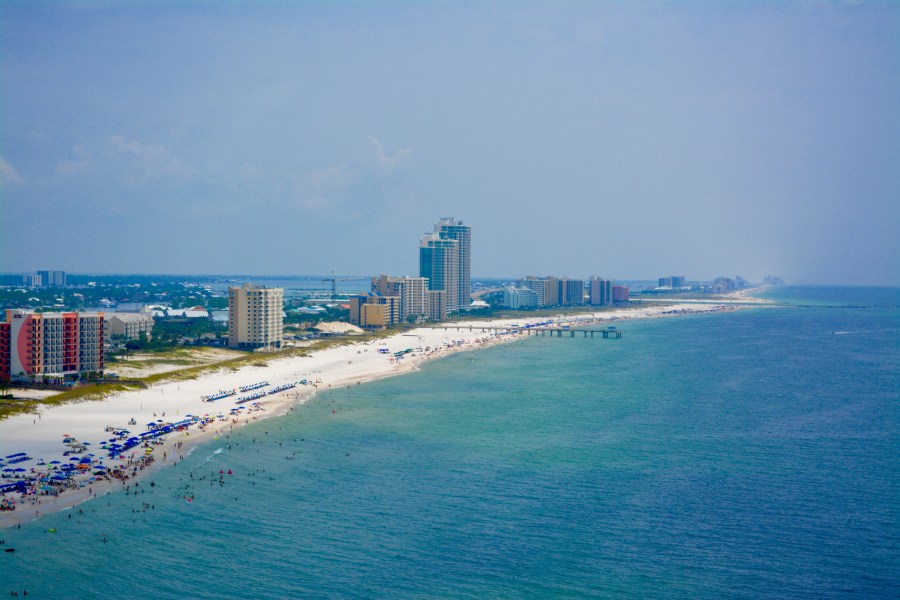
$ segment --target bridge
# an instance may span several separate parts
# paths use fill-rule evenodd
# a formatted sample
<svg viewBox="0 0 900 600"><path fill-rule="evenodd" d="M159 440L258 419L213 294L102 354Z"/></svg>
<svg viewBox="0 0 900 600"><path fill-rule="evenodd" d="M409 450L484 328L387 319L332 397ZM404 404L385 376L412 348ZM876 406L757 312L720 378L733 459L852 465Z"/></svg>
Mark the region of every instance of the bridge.
<svg viewBox="0 0 900 600"><path fill-rule="evenodd" d="M582 334L584 338L594 338L596 334L604 339L622 339L622 332L614 327L595 329L575 329L564 327L504 327L500 326L458 325L452 326L441 326L441 328L459 331L466 331L497 332L512 333L545 337L548 335L551 337L563 337L565 333L569 333L568 337L576 337L576 334Z"/></svg>

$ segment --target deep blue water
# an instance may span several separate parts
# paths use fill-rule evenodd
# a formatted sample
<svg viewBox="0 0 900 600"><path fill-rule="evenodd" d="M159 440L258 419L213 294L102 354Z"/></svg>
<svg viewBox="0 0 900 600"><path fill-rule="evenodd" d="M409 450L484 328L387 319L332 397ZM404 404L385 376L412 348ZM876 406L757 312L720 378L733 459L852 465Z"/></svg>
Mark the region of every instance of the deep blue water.
<svg viewBox="0 0 900 600"><path fill-rule="evenodd" d="M807 305L622 323L623 340L536 338L434 362L414 374L322 394L285 417L266 421L196 450L185 462L158 474L139 496L120 493L82 505L83 514L57 514L0 534L17 552L0 554L0 594L27 588L30 598L187 597L193 598L380 597L398 598L577 597L897 597L900 593L900 404L900 312L867 290L794 288L785 296ZM874 308L827 308L823 306L879 305ZM235 471L219 484L219 469Z"/></svg>

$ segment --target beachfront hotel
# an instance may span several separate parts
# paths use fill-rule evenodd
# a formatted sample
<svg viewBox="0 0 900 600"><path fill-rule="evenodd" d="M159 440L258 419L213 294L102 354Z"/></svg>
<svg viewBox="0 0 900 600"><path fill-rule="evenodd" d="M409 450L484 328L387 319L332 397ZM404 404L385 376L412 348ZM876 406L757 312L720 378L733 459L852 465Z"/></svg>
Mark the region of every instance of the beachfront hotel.
<svg viewBox="0 0 900 600"><path fill-rule="evenodd" d="M58 381L77 378L86 373L93 372L102 373L104 366L103 346L104 342L104 313L84 313L72 312L44 313L22 310L6 310L6 321L0 324L0 376L5 380L24 378L40 381Z"/></svg>
<svg viewBox="0 0 900 600"><path fill-rule="evenodd" d="M282 347L283 337L283 289L257 286L248 283L240 287L229 287L229 302L228 343L229 347L243 349L274 349Z"/></svg>
<svg viewBox="0 0 900 600"><path fill-rule="evenodd" d="M419 252L420 277L427 278L430 291L443 290L446 294L447 311L451 311L469 307L471 300L471 227L451 218L442 218L436 223L432 232L426 234L421 238Z"/></svg>

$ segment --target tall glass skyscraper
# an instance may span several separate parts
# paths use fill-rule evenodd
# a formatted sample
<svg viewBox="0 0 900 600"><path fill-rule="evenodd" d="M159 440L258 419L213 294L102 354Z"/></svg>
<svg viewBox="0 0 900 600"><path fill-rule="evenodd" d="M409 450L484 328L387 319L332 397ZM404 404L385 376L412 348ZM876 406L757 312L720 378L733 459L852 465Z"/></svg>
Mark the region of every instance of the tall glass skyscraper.
<svg viewBox="0 0 900 600"><path fill-rule="evenodd" d="M423 235L420 244L419 254L420 276L428 279L428 290L442 290L446 292L447 310L458 310L458 269L459 261L458 242L454 240L441 238L438 232Z"/></svg>
<svg viewBox="0 0 900 600"><path fill-rule="evenodd" d="M445 290L447 298L448 311L469 306L471 291L471 228L452 218L442 218L435 224L434 231L423 236L420 243L420 277L428 277L430 290Z"/></svg>
<svg viewBox="0 0 900 600"><path fill-rule="evenodd" d="M468 307L471 303L471 227L463 224L461 220L456 223L452 217L439 220L435 227L442 238L456 240L458 244L457 293L457 306L461 308Z"/></svg>

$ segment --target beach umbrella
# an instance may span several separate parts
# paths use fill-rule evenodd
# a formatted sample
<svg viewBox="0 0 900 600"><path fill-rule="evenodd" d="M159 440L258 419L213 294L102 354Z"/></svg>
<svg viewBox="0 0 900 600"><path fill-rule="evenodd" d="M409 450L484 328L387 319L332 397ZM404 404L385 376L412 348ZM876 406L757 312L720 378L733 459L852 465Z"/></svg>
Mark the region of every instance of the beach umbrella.
<svg viewBox="0 0 900 600"><path fill-rule="evenodd" d="M22 468L17 468L13 471L18 472L26 472L26 469Z"/></svg>
<svg viewBox="0 0 900 600"><path fill-rule="evenodd" d="M62 464L60 461L56 460L50 462L51 465L55 465Z"/></svg>
<svg viewBox="0 0 900 600"><path fill-rule="evenodd" d="M73 461L78 461L81 460L77 457L72 457L68 460Z"/></svg>

